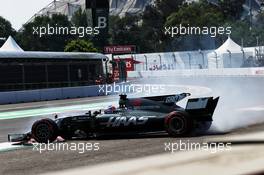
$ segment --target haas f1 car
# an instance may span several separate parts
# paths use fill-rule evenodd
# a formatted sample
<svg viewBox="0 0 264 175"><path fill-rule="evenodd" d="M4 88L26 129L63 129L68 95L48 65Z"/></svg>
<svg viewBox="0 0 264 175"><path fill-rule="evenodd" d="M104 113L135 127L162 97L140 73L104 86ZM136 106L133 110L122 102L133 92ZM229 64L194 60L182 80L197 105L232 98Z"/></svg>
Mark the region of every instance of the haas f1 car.
<svg viewBox="0 0 264 175"><path fill-rule="evenodd" d="M71 116L59 118L56 115L54 120L47 118L36 121L32 126L31 131L25 134L9 134L9 141L27 141L31 139L41 143L53 142L59 136L65 139L71 139L80 137L89 139L104 135L137 134L141 134L162 132L166 131L171 137L178 137L187 136L196 131L205 131L210 128L213 114L218 102L219 98L208 97L188 99L186 109L176 105L177 102L190 95L189 93L181 93L183 94L134 98L127 98L127 95L120 95L119 103L119 107L111 106L103 111L99 111L89 112L83 115Z"/></svg>

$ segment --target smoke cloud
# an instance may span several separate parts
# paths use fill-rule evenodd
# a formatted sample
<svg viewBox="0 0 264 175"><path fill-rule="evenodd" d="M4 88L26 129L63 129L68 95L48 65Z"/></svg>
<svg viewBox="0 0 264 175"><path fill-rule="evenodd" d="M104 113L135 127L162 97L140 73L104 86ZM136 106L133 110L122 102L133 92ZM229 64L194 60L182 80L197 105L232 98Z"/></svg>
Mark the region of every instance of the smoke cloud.
<svg viewBox="0 0 264 175"><path fill-rule="evenodd" d="M167 78L161 77L163 78L154 78L141 80L140 82L149 83L163 83L167 85L169 84L182 87L185 86L185 88L178 89L169 87L166 92L169 93L181 93L185 91L193 94L190 98L196 97L207 96L213 96L215 97L220 96L219 102L214 114L212 127L210 129L211 132L217 133L224 132L228 132L240 128L247 127L251 125L262 123L264 122L264 95L263 91L264 83L264 78L258 77L185 77ZM178 104L184 108L185 106L187 99Z"/></svg>

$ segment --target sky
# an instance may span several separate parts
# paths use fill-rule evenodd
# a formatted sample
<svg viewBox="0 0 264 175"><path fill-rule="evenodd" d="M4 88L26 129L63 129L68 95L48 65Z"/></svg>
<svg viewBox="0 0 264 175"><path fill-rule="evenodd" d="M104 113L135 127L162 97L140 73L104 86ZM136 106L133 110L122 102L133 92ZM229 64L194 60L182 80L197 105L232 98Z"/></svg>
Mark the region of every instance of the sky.
<svg viewBox="0 0 264 175"><path fill-rule="evenodd" d="M49 4L53 0L0 0L0 16L1 16L9 21L12 25L12 26L15 30L19 30L22 26L25 23L35 14L40 10Z"/></svg>

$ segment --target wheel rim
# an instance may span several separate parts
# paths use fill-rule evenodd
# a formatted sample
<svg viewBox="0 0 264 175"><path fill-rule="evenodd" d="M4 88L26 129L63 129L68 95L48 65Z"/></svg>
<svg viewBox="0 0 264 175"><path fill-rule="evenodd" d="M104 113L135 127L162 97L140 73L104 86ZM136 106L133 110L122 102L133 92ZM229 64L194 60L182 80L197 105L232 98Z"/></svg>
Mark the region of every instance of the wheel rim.
<svg viewBox="0 0 264 175"><path fill-rule="evenodd" d="M36 131L35 136L40 139L43 140L48 140L50 136L51 135L50 130L48 125L44 123L41 123L43 124L39 124L36 128Z"/></svg>
<svg viewBox="0 0 264 175"><path fill-rule="evenodd" d="M182 118L178 117L175 117L171 119L170 124L169 124L172 131L176 133L182 133L184 130L185 126L185 122Z"/></svg>

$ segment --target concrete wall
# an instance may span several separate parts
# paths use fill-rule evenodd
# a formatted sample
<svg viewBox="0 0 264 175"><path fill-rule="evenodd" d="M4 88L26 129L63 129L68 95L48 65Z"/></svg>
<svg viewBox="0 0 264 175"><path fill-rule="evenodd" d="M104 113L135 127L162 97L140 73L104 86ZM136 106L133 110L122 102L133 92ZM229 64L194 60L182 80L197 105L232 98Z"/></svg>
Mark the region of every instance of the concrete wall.
<svg viewBox="0 0 264 175"><path fill-rule="evenodd" d="M50 89L33 90L25 91L0 92L0 104L18 103L39 101L52 100L72 98L76 98L96 96L107 95L103 92L100 92L100 86L84 86L82 87L56 88ZM148 78L173 77L193 77L194 79L198 76L202 77L207 80L208 80L212 77L264 77L264 67L260 68L239 68L217 69L202 69L174 70L152 71L138 71L128 72L128 78ZM107 94L109 95L115 93L114 91ZM110 89L114 89L113 85Z"/></svg>
<svg viewBox="0 0 264 175"><path fill-rule="evenodd" d="M79 98L84 97L97 96L104 95L103 93L99 92L99 86L85 86L81 87L76 87L62 88L44 89L36 90L20 91L4 92L0 92L0 104L18 103L27 102L41 101L50 100L64 99L71 98Z"/></svg>

